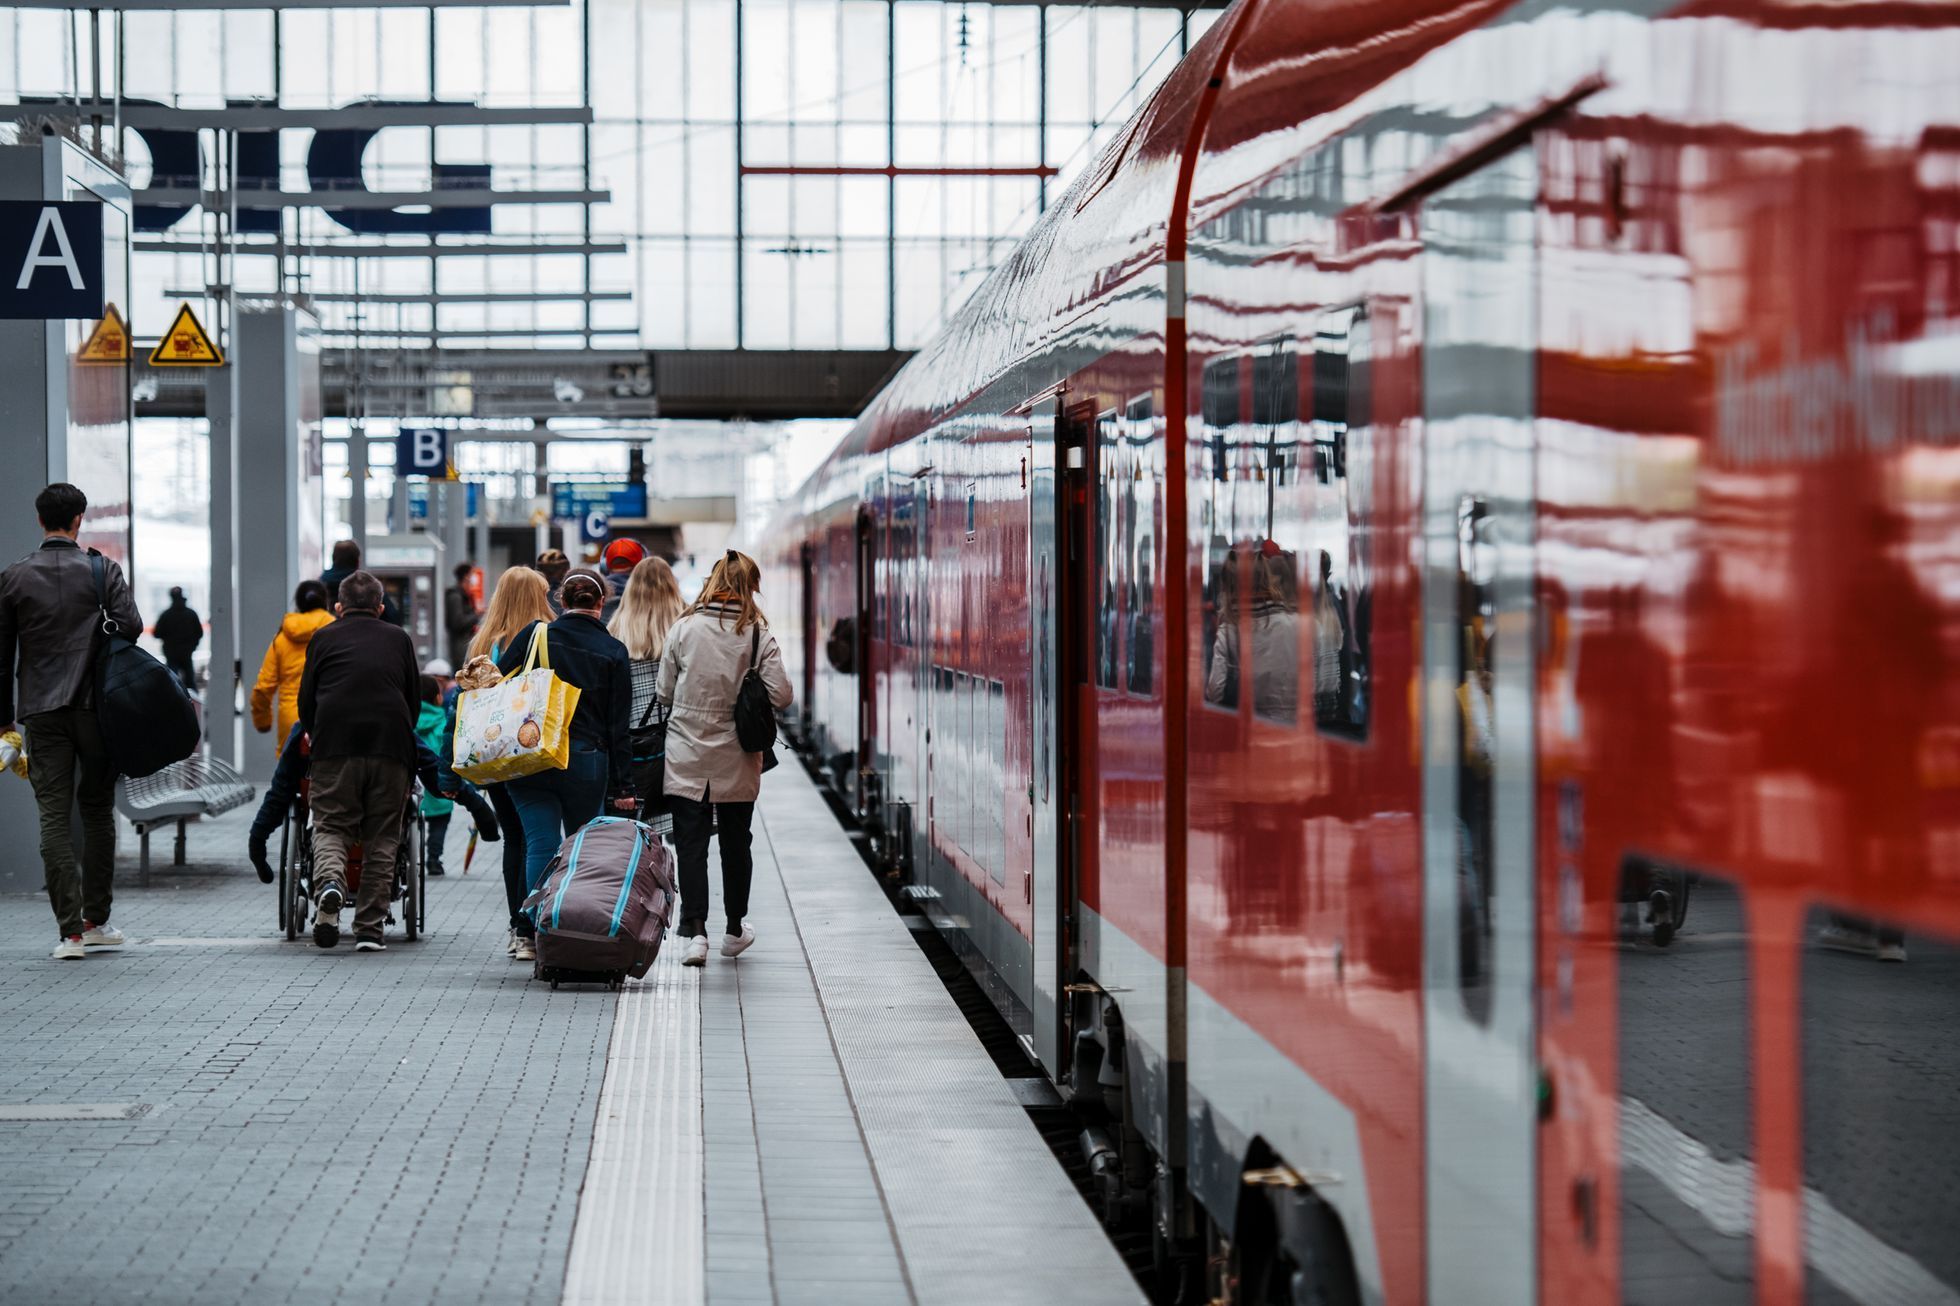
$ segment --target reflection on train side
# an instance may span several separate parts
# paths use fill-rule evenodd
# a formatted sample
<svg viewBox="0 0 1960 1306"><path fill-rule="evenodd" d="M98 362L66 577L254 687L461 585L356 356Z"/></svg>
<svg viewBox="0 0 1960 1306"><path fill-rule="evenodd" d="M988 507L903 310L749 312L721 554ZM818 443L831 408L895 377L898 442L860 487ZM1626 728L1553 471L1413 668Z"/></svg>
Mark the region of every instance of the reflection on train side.
<svg viewBox="0 0 1960 1306"><path fill-rule="evenodd" d="M1801 976L1804 1219L1807 1302L1869 1306L1960 1302L1960 1172L1960 1048L1952 1037L1956 993L1960 995L1960 947L1889 923L1819 907L1809 915Z"/></svg>
<svg viewBox="0 0 1960 1306"><path fill-rule="evenodd" d="M1742 1306L1754 1300L1755 1159L1751 1109L1749 924L1747 911L1733 883L1651 859L1629 856L1622 865L1618 970L1620 1067L1620 1223L1622 1300L1632 1306Z"/></svg>

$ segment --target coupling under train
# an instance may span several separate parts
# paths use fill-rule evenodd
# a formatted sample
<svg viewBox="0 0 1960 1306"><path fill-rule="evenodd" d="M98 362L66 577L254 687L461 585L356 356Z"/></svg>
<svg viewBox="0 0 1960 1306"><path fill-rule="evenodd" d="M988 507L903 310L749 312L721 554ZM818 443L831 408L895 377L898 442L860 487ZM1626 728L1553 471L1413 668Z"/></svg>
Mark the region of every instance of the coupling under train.
<svg viewBox="0 0 1960 1306"><path fill-rule="evenodd" d="M768 532L765 591L800 691L795 730L1058 1086L1084 1110L1110 1217L1147 1222L1186 1299L1274 1304L1960 1302L1960 950L1960 15L1946 0L1238 0L947 326L896 377Z"/></svg>

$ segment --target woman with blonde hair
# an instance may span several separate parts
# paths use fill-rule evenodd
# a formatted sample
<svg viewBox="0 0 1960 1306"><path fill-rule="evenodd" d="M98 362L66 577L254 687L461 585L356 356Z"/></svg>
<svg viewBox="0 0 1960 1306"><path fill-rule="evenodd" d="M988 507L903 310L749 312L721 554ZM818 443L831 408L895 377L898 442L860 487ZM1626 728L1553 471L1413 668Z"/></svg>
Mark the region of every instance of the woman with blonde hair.
<svg viewBox="0 0 1960 1306"><path fill-rule="evenodd" d="M754 943L754 930L744 923L752 875L751 826L763 768L763 754L745 752L737 735L733 712L738 689L751 666L757 670L774 709L787 708L793 696L779 647L759 608L760 571L754 559L731 549L714 567L700 595L669 631L659 669L659 697L670 709L665 762L665 792L673 817L682 895L680 934L688 943L683 965L704 966L708 952L707 846L711 832L719 832L726 928L721 955L736 957Z"/></svg>
<svg viewBox="0 0 1960 1306"><path fill-rule="evenodd" d="M608 631L626 647L630 661L632 694L629 714L632 736L634 781L643 805L642 817L664 809L664 749L665 721L655 721L659 666L671 628L685 606L676 578L666 560L649 556L632 567Z"/></svg>
<svg viewBox="0 0 1960 1306"><path fill-rule="evenodd" d="M548 601L551 586L540 572L520 565L506 570L497 583L492 598L466 653L468 657L486 656L494 660L520 634L539 622L550 622L554 615ZM519 815L505 783L484 786L504 835L502 846L502 869L510 920L506 951L514 960L535 960L534 924L519 911L527 892L525 872L526 846Z"/></svg>

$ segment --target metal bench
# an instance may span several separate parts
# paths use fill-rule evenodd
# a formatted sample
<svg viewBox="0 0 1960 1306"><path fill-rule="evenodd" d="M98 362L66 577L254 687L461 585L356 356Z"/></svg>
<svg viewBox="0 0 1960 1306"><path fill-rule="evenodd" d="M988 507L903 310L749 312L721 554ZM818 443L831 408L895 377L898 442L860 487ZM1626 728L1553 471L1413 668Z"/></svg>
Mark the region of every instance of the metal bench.
<svg viewBox="0 0 1960 1306"><path fill-rule="evenodd" d="M146 885L150 865L149 836L155 827L174 822L176 826L173 865L184 866L186 854L186 827L189 821L222 814L252 802L257 790L225 762L205 755L195 755L147 777L118 779L115 802L119 812L133 823L140 840L140 881Z"/></svg>

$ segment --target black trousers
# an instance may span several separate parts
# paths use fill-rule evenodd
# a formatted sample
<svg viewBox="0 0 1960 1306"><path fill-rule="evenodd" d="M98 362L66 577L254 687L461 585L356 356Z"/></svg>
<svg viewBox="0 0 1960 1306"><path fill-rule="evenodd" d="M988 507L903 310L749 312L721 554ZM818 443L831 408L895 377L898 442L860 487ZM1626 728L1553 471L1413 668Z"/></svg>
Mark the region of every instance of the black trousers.
<svg viewBox="0 0 1960 1306"><path fill-rule="evenodd" d="M526 846L521 821L505 784L499 783L485 786L483 791L489 799L497 818L501 836L502 871L511 927L524 937L531 937L536 930L529 919L520 914L521 905L527 895L525 872Z"/></svg>
<svg viewBox="0 0 1960 1306"><path fill-rule="evenodd" d="M669 795L677 853L681 894L680 937L692 937L706 933L709 897L707 873L708 842L712 833L718 833L722 871L723 909L731 933L736 933L748 912L752 875L752 824L755 802L706 802Z"/></svg>

